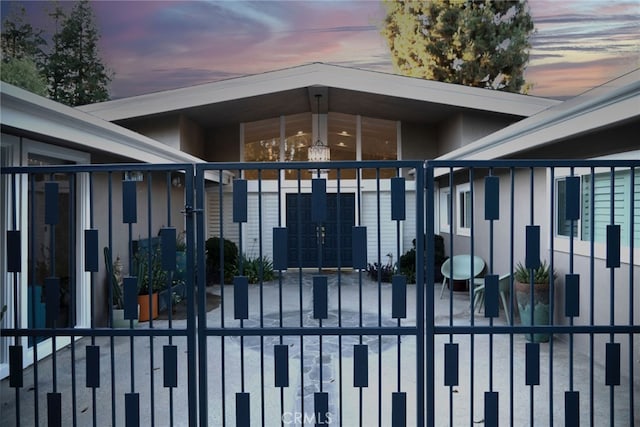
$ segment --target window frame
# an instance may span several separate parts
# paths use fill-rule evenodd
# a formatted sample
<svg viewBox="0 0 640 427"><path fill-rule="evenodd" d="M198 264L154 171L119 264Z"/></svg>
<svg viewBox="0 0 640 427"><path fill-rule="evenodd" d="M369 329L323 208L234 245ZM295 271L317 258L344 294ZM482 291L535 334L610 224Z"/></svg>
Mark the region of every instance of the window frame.
<svg viewBox="0 0 640 427"><path fill-rule="evenodd" d="M471 230L473 223L473 218L472 211L470 211L467 216L466 208L470 209L473 204L473 195L471 191L470 184L469 182L457 185L456 186L456 198L455 203L456 221L455 219L456 227L456 234L462 236L471 236ZM468 192L470 196L469 204L461 202L460 196ZM466 228L463 223L463 218L470 218L471 223Z"/></svg>
<svg viewBox="0 0 640 427"><path fill-rule="evenodd" d="M592 253L595 259L606 259L606 242L595 240L593 246L593 253L591 248L591 241L590 237L583 234L583 226L582 222L584 217L585 202L583 193L585 176L593 176L594 178L602 174L609 174L611 169L607 167L602 168L598 167L593 170L593 175L590 168L576 168L572 175L569 168L556 168L553 183L550 182L551 175L549 171L547 176L548 180L548 185L554 185L554 190L557 190L556 184L558 180L564 179L570 176L576 176L580 178L580 219L575 221L577 229L577 236L564 235L558 234L558 227L557 216L559 197L557 191L554 191L553 203L555 204L553 222L554 250L563 253L571 253L571 249L575 255L590 257ZM620 248L621 262L628 264L631 259L630 243L622 238ZM640 255L640 245L634 243L633 250L633 255L634 265L639 265ZM616 175L626 170L630 174L630 168L615 168ZM638 179L636 178L636 187L638 184ZM627 175L625 182L630 178ZM639 169L634 169L638 173ZM571 245L573 240L573 250ZM632 190L630 194L634 194Z"/></svg>
<svg viewBox="0 0 640 427"><path fill-rule="evenodd" d="M451 199L451 188L450 186L439 188L438 195L439 232L450 233L451 231L451 227L450 223L451 215L451 211L452 205L450 201Z"/></svg>

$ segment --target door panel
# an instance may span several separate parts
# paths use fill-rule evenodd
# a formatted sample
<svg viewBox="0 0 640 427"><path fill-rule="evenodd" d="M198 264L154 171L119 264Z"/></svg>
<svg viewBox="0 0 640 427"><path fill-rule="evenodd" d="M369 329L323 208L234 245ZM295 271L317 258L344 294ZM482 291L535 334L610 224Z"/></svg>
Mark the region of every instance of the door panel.
<svg viewBox="0 0 640 427"><path fill-rule="evenodd" d="M288 231L288 253L289 267L315 268L320 265L325 268L346 267L351 266L351 230L355 223L355 194L337 194L327 194L327 220L321 224L311 222L311 194L288 194L286 200L286 220ZM338 204L340 209L340 213L338 216ZM319 250L322 256L319 256Z"/></svg>

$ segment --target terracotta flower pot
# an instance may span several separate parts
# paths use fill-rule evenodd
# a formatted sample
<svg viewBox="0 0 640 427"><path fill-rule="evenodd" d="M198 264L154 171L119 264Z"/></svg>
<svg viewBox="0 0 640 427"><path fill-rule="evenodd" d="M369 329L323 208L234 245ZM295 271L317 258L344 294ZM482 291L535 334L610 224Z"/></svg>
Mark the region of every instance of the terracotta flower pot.
<svg viewBox="0 0 640 427"><path fill-rule="evenodd" d="M144 295L138 295L139 313L139 322L145 322L150 320L149 315L149 305L150 299L148 294ZM151 318L155 320L158 316L158 292L152 294L151 299Z"/></svg>

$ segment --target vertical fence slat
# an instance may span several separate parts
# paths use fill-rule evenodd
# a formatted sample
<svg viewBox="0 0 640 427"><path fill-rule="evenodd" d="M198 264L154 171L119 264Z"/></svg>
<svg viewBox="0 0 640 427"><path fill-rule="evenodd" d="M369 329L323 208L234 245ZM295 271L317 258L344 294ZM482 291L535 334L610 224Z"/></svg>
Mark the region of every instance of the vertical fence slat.
<svg viewBox="0 0 640 427"><path fill-rule="evenodd" d="M328 285L327 276L313 276L313 319L328 319Z"/></svg>
<svg viewBox="0 0 640 427"><path fill-rule="evenodd" d="M236 427L250 427L250 393L236 393Z"/></svg>
<svg viewBox="0 0 640 427"><path fill-rule="evenodd" d="M140 423L140 410L139 393L125 393L125 427L139 427Z"/></svg>
<svg viewBox="0 0 640 427"><path fill-rule="evenodd" d="M274 270L278 271L287 270L288 266L288 232L286 227L273 227L273 266Z"/></svg>
<svg viewBox="0 0 640 427"><path fill-rule="evenodd" d="M160 229L160 238L161 242L160 246L161 250L161 261L162 269L166 271L176 271L176 247L177 235L175 227L166 227Z"/></svg>
<svg viewBox="0 0 640 427"><path fill-rule="evenodd" d="M60 279L57 277L49 277L45 279L45 289L46 297L45 295L46 318L47 325L53 325L53 323L57 321L60 311Z"/></svg>
<svg viewBox="0 0 640 427"><path fill-rule="evenodd" d="M234 289L234 318L238 320L243 319L248 319L248 278L245 276L236 276L233 281Z"/></svg>
<svg viewBox="0 0 640 427"><path fill-rule="evenodd" d="M540 385L540 347L539 343L526 343L525 358L526 363L525 378L525 385Z"/></svg>
<svg viewBox="0 0 640 427"><path fill-rule="evenodd" d="M571 317L580 316L579 286L579 280L580 276L577 274L566 274L565 277L565 295L565 317Z"/></svg>
<svg viewBox="0 0 640 427"><path fill-rule="evenodd" d="M527 225L526 228L526 244L525 265L527 269L535 269L539 268L541 263L540 258L540 226L534 225Z"/></svg>
<svg viewBox="0 0 640 427"><path fill-rule="evenodd" d="M499 317L499 275L486 275L485 278L485 286L484 290L485 296L484 300L485 308L485 317L490 318Z"/></svg>
<svg viewBox="0 0 640 427"><path fill-rule="evenodd" d="M19 345L17 346L9 346L9 383L10 387L15 388L19 388L23 387L23 347Z"/></svg>
<svg viewBox="0 0 640 427"><path fill-rule="evenodd" d="M61 393L47 393L47 419L49 427L61 427L62 423L62 413L61 402L62 398Z"/></svg>
<svg viewBox="0 0 640 427"><path fill-rule="evenodd" d="M407 294L406 290L407 284L407 280L406 276L402 275L394 275L392 278L392 318L400 319L401 318L406 318L406 304Z"/></svg>
<svg viewBox="0 0 640 427"><path fill-rule="evenodd" d="M456 343L445 343L444 348L445 352L444 353L445 357L444 384L446 386L457 386L459 383L459 371L458 367L459 363L459 345Z"/></svg>
<svg viewBox="0 0 640 427"><path fill-rule="evenodd" d="M606 343L605 360L605 384L608 386L620 386L620 343Z"/></svg>
<svg viewBox="0 0 640 427"><path fill-rule="evenodd" d="M8 230L6 236L7 234L6 246L7 254L7 271L10 273L21 272L21 235L19 230Z"/></svg>
<svg viewBox="0 0 640 427"><path fill-rule="evenodd" d="M311 221L314 223L321 223L325 221L327 216L327 204L326 179L312 179L311 214Z"/></svg>
<svg viewBox="0 0 640 427"><path fill-rule="evenodd" d="M247 180L243 179L237 179L233 181L233 223L242 223L247 222L248 215L247 210L248 199L247 198Z"/></svg>
<svg viewBox="0 0 640 427"><path fill-rule="evenodd" d="M621 229L620 225L606 225L606 268L620 268L620 249Z"/></svg>
<svg viewBox="0 0 640 427"><path fill-rule="evenodd" d="M55 225L59 223L59 184L56 182L46 182L45 185L45 224L51 225Z"/></svg>
<svg viewBox="0 0 640 427"><path fill-rule="evenodd" d="M317 426L328 425L330 417L329 408L329 397L328 393L324 392L315 392L314 395L314 409L316 424Z"/></svg>
<svg viewBox="0 0 640 427"><path fill-rule="evenodd" d="M122 203L123 217L122 222L126 224L132 224L137 222L137 205L136 182L126 180L122 182Z"/></svg>
<svg viewBox="0 0 640 427"><path fill-rule="evenodd" d="M368 345L362 344L354 345L354 387L368 387Z"/></svg>
<svg viewBox="0 0 640 427"><path fill-rule="evenodd" d="M391 183L391 219L399 221L406 219L406 200L405 179L402 177L394 177L390 179Z"/></svg>
<svg viewBox="0 0 640 427"><path fill-rule="evenodd" d="M367 246L366 227L362 226L353 226L352 229L352 260L354 269L367 269Z"/></svg>
<svg viewBox="0 0 640 427"><path fill-rule="evenodd" d="M164 369L163 382L163 386L167 388L176 387L178 386L177 351L177 346L173 345L164 345L163 348L163 363Z"/></svg>
<svg viewBox="0 0 640 427"><path fill-rule="evenodd" d="M138 319L138 306L137 299L138 291L137 293L138 282L139 278L135 277L124 277L123 280L123 285L124 319L129 320L133 320Z"/></svg>
<svg viewBox="0 0 640 427"><path fill-rule="evenodd" d="M484 425L488 427L498 427L499 401L499 397L498 392L484 392Z"/></svg>
<svg viewBox="0 0 640 427"><path fill-rule="evenodd" d="M288 361L289 357L287 345L280 344L274 346L274 366L275 370L274 374L275 378L275 387L289 387L289 365Z"/></svg>
<svg viewBox="0 0 640 427"><path fill-rule="evenodd" d="M86 368L86 388L100 388L100 347L95 345L90 345L85 348Z"/></svg>
<svg viewBox="0 0 640 427"><path fill-rule="evenodd" d="M580 426L580 419L579 396L579 391L566 391L565 394L565 427L576 427Z"/></svg>
<svg viewBox="0 0 640 427"><path fill-rule="evenodd" d="M406 393L402 392L393 392L392 395L392 427L406 427L407 423Z"/></svg>
<svg viewBox="0 0 640 427"><path fill-rule="evenodd" d="M488 176L484 178L485 188L485 220L499 220L499 177L495 176Z"/></svg>
<svg viewBox="0 0 640 427"><path fill-rule="evenodd" d="M567 177L565 180L565 208L566 206L565 215L565 220L578 220L580 217L580 211L581 207L580 200L580 177L575 176L571 177Z"/></svg>
<svg viewBox="0 0 640 427"><path fill-rule="evenodd" d="M84 271L89 272L97 272L99 269L99 237L97 229L85 229L84 232L85 252L84 257Z"/></svg>

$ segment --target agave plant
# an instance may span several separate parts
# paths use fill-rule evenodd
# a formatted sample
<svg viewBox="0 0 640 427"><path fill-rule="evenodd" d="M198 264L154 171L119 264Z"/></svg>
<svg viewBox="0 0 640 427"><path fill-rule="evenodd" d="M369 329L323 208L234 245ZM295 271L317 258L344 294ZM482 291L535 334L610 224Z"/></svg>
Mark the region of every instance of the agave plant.
<svg viewBox="0 0 640 427"><path fill-rule="evenodd" d="M551 272L550 265L544 260L537 269L533 269L533 284L544 284L550 282ZM527 268L519 261L514 272L514 277L516 281L525 284L531 283L531 278L530 274L532 270ZM555 271L553 274L555 278Z"/></svg>

